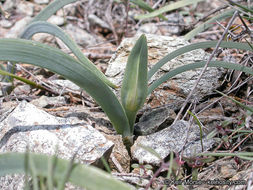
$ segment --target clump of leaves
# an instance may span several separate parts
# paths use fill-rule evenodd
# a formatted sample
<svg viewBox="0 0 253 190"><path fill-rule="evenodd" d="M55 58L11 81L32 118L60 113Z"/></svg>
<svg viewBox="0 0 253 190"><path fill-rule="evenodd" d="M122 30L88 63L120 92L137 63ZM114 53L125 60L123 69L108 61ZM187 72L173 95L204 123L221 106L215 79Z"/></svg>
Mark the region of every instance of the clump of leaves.
<svg viewBox="0 0 253 190"><path fill-rule="evenodd" d="M121 97L120 101L109 87L117 87L109 81L81 52L81 51L72 39L58 27L41 20L45 20L49 18L48 14L51 14L59 8L59 5L54 3L60 0L56 0L37 16L30 25L29 24L21 35L22 38L30 39L36 33L42 32L54 35L62 40L73 52L76 58L72 57L58 49L41 43L30 40L18 39L0 39L0 60L5 61L20 62L34 65L48 69L70 80L85 90L102 108L109 118L115 130L124 137L127 147L131 144L135 121L137 112L143 105L148 95L161 84L172 77L186 71L202 67L205 65L205 61L197 62L179 67L167 73L148 86L148 82L155 73L165 64L172 59L185 53L200 48L205 48L214 47L217 42L215 41L204 42L188 45L177 50L167 55L159 61L148 71L147 66L148 58L148 52L147 43L145 35L141 35L134 46L128 58L126 69L121 90ZM212 61L209 67L221 67L238 70L253 75L253 70L247 67L222 61ZM250 46L246 43L226 42L222 42L220 47L233 48L244 50L251 50ZM53 9L52 4L58 7ZM69 0L64 3L74 2Z"/></svg>

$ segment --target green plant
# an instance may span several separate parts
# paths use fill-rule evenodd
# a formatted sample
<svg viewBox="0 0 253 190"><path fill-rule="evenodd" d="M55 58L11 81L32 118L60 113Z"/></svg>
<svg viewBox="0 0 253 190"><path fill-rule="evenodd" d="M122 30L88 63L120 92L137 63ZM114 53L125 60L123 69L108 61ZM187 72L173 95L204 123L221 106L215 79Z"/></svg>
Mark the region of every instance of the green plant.
<svg viewBox="0 0 253 190"><path fill-rule="evenodd" d="M4 176L8 174L22 174L24 173L32 175L32 189L36 190L40 187L44 187L44 189L51 190L57 188L57 190L62 190L65 188L65 184L68 182L80 187L91 190L116 190L120 189L124 190L128 190L132 189L131 187L118 180L117 180L107 173L99 169L92 166L87 166L82 164L74 163L74 160L69 161L62 159L58 158L55 156L49 156L31 153L7 153L3 154L0 154L0 176Z"/></svg>
<svg viewBox="0 0 253 190"><path fill-rule="evenodd" d="M170 60L178 56L195 49L214 47L217 42L215 41L192 44L179 49L167 55L156 64L147 72L147 45L146 38L143 34L137 41L131 52L127 63L126 70L121 91L121 99L119 101L108 85L114 86L108 80L81 52L76 44L60 28L43 21L33 21L25 30L20 37L29 39L34 34L40 32L44 32L52 34L62 39L74 53L77 59L72 57L56 48L34 41L21 39L0 39L0 60L4 61L21 62L30 64L46 68L70 80L88 92L103 109L109 118L118 134L121 134L124 138L126 143L131 143L136 115L138 111L143 105L147 96L156 88L165 81L178 74L186 71L204 66L205 61L182 66L167 73L148 87L148 81L153 75L160 68ZM238 70L253 75L253 69L232 63L218 61L214 61L209 65L212 67L221 67ZM222 42L221 47L241 49L242 50L252 50L248 43ZM45 19L49 18L42 15L41 18ZM46 10L52 10L47 8Z"/></svg>

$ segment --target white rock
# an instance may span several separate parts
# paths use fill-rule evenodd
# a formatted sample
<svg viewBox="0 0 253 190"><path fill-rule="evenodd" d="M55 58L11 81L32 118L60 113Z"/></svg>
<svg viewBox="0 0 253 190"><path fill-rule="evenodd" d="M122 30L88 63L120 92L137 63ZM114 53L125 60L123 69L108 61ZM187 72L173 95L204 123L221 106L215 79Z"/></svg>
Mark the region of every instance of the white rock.
<svg viewBox="0 0 253 190"><path fill-rule="evenodd" d="M61 26L63 25L65 21L63 17L55 15L53 15L49 18L48 22L49 22L56 25Z"/></svg>
<svg viewBox="0 0 253 190"><path fill-rule="evenodd" d="M34 0L35 3L40 4L48 4L49 2L49 0Z"/></svg>
<svg viewBox="0 0 253 190"><path fill-rule="evenodd" d="M68 24L66 27L66 32L71 35L71 36L75 41L77 43L80 45L84 46L91 45L95 45L96 43L96 39L90 34L84 30L78 27L71 24Z"/></svg>
<svg viewBox="0 0 253 190"><path fill-rule="evenodd" d="M25 17L22 19L16 22L15 24L6 35L5 37L8 38L14 38L18 37L18 36L29 22L30 22L32 18L30 16L26 16L28 17Z"/></svg>
<svg viewBox="0 0 253 190"><path fill-rule="evenodd" d="M55 117L43 111L38 109L33 105L23 101L0 123L0 153L13 152L25 152L28 145L29 145L29 151L32 152L53 155L56 153L56 145L58 149L57 153L58 157L66 159L71 159L76 152L77 154L74 159L84 164L90 164L92 163L101 166L100 160L101 156L108 158L112 150L113 144L112 142L107 140L103 135L91 126L84 122L76 118L63 118ZM24 186L24 175L18 175L8 175L0 178L0 190L8 190L13 189L22 190ZM71 189L70 187L65 189Z"/></svg>
<svg viewBox="0 0 253 190"><path fill-rule="evenodd" d="M101 27L106 29L111 30L111 27L104 21L95 15L94 14L90 14L88 17L88 19L91 23L91 24L95 25L99 25Z"/></svg>
<svg viewBox="0 0 253 190"><path fill-rule="evenodd" d="M64 97L62 96L52 97L42 96L39 98L31 101L30 103L38 107L42 107L41 108L50 106L61 105L66 104L66 101Z"/></svg>
<svg viewBox="0 0 253 190"><path fill-rule="evenodd" d="M144 146L149 147L157 153L158 153L161 158L162 159L166 158L170 153L172 151L178 154L184 146L183 156L187 157L191 157L197 154L202 152L201 146L199 126L195 125L190 126L188 122L182 120L177 122L169 127L158 132L150 135L144 136L139 136L132 147L131 146L131 151L133 159L138 160L139 163L145 163L159 166L160 160L155 155L140 147L140 144ZM203 139L204 151L209 150L216 141L213 139L207 139L204 135ZM189 127L189 135L187 132Z"/></svg>
<svg viewBox="0 0 253 190"><path fill-rule="evenodd" d="M0 26L4 28L9 28L13 25L10 21L6 20L0 20Z"/></svg>
<svg viewBox="0 0 253 190"><path fill-rule="evenodd" d="M18 4L17 8L17 12L21 13L22 14L26 14L28 16L33 16L34 12L34 4L30 2L26 1L22 1Z"/></svg>
<svg viewBox="0 0 253 190"><path fill-rule="evenodd" d="M56 80L52 80L51 82L60 86L63 88L66 88L71 90L78 91L82 89L74 83L68 80L64 80L58 79Z"/></svg>

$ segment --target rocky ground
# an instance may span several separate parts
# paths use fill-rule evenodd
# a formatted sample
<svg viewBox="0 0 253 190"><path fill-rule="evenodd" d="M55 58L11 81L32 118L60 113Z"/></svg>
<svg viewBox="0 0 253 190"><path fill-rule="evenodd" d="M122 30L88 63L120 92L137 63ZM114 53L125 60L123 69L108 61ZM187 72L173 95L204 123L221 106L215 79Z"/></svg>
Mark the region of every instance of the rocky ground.
<svg viewBox="0 0 253 190"><path fill-rule="evenodd" d="M183 184L184 189L253 189L253 162L236 157L216 157L211 160L195 155L204 151L215 152L253 152L252 134L253 124L252 116L245 110L230 99L220 96L214 89L222 91L245 105L252 106L253 101L252 88L252 77L243 73L214 68L207 69L195 92L187 105L202 123L203 131L203 151L201 147L201 141L199 127L193 118L184 110L182 119L174 122L176 116L199 75L202 69L198 69L181 74L164 83L149 96L144 107L140 110L135 126L135 141L131 149L131 157L125 148L120 135L117 135L108 119L96 102L76 85L47 70L20 63L17 67L17 74L44 86L47 90L37 89L16 80L12 84L2 81L0 95L0 152L17 151L25 151L28 143L31 151L53 155L58 144L58 155L69 160L78 149L76 158L80 163L91 164L103 168L100 158L104 156L108 161L114 176L139 188L147 188L160 189L167 183L167 189L174 189L181 188L179 183L191 179L194 169L198 168L198 179L201 185ZM217 23L207 31L199 33L191 42L187 41L183 38L184 34L201 23L200 18L204 18L208 15L214 16L213 11L224 5L219 1L206 1L198 4L165 14L169 21L162 21L157 18L137 21L134 16L145 12L132 4L128 6L121 1L82 0L66 6L51 17L48 21L59 26L67 32L81 48L83 53L112 81L120 87L122 80L127 58L140 33L146 33L149 51L149 68L167 54L190 43L210 40L219 40L224 29ZM33 17L49 4L50 0L36 0L32 1L16 0L4 0L1 6L4 11L0 19L0 38L16 38ZM165 65L152 78L149 84L170 70L178 66L209 58L212 49L193 51L177 58ZM231 51L224 49L220 49L216 59L227 60L252 67L252 52ZM48 34L36 34L33 39L62 49L63 52L71 53L62 41ZM8 176L0 179L0 189L18 189L22 187L22 181L19 176ZM211 185L206 181L216 179L225 182L238 182L240 185ZM172 152L174 155L172 177L165 181ZM150 1L148 3L156 8L162 7L166 1ZM139 145L144 145L158 153L158 157ZM225 25L228 20L224 20L221 24ZM238 129L242 132L232 132ZM0 64L6 66L5 61Z"/></svg>

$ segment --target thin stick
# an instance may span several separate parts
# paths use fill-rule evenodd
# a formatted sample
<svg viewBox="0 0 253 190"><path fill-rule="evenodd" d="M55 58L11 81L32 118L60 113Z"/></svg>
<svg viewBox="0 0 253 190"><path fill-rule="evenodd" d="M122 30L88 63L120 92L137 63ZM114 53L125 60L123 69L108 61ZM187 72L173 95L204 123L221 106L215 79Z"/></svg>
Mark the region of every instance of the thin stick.
<svg viewBox="0 0 253 190"><path fill-rule="evenodd" d="M215 48L209 58L206 64L205 63L205 67L203 68L201 73L199 77L195 83L194 86L189 94L186 99L184 103L176 117L174 121L174 123L177 121L185 108L190 99L198 84L203 75L212 59L213 58L221 43L223 39L227 33L232 24L238 13L238 11L235 11L226 28L218 42Z"/></svg>

